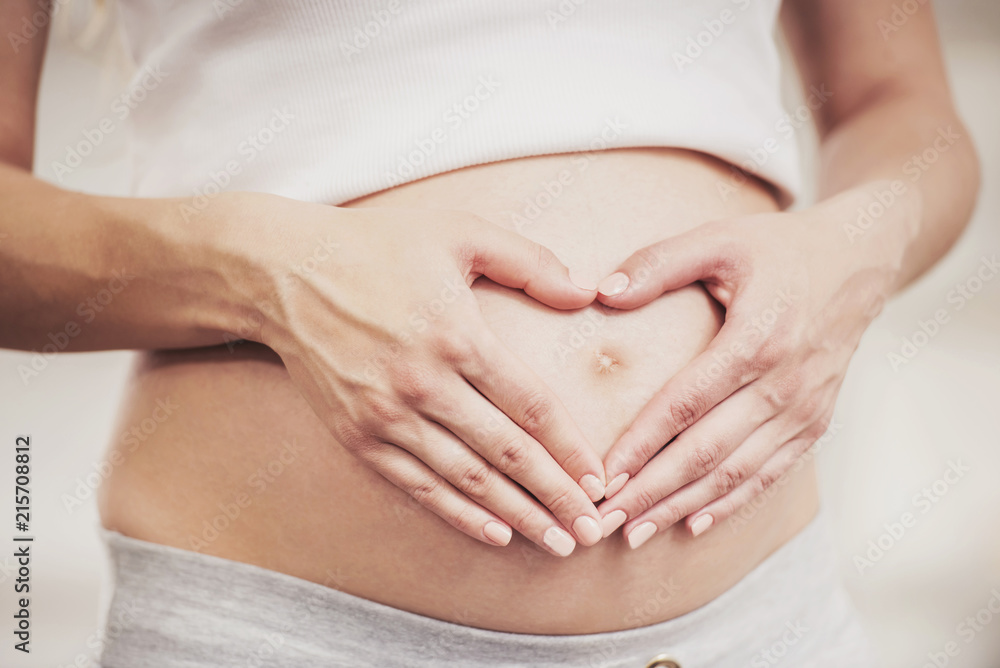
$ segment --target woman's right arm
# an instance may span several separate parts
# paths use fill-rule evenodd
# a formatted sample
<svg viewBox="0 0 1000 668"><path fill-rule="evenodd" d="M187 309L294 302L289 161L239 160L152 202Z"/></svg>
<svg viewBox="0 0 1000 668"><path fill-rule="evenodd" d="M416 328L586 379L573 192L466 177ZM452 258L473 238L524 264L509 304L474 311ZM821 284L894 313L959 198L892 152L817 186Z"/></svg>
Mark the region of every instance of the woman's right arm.
<svg viewBox="0 0 1000 668"><path fill-rule="evenodd" d="M222 193L190 224L181 215L186 200L101 197L66 191L31 176L35 103L45 40L41 33L16 52L0 56L0 220L0 347L47 352L204 346L242 337L268 345L279 354L300 391L342 445L452 525L480 541L506 545L512 527L556 555L569 553L576 538L589 545L599 540L598 513L592 502L603 495L603 465L557 398L486 326L469 286L481 274L557 308L577 308L590 302L596 292L573 286L565 267L545 248L464 212L337 208L255 193ZM0 8L0 34L19 30L20 19L38 8L32 1L18 0Z"/></svg>

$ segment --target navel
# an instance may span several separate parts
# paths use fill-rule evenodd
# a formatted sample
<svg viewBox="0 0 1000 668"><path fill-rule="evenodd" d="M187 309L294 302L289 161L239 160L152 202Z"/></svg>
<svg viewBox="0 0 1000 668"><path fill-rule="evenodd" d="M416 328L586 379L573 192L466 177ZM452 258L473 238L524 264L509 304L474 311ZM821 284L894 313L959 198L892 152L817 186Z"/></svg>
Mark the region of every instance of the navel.
<svg viewBox="0 0 1000 668"><path fill-rule="evenodd" d="M617 370L621 363L614 357L601 350L595 350L596 364L596 368L599 373L604 374L610 374Z"/></svg>

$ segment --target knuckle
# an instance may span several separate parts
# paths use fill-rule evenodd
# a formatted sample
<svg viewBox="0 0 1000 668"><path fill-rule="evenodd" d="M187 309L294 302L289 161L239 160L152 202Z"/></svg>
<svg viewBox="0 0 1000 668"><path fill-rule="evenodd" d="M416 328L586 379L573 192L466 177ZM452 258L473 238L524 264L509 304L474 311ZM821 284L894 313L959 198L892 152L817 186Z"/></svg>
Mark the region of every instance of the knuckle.
<svg viewBox="0 0 1000 668"><path fill-rule="evenodd" d="M761 383L756 390L757 395L766 409L772 414L780 412L787 407L794 396L788 384L783 382L773 383L771 382Z"/></svg>
<svg viewBox="0 0 1000 668"><path fill-rule="evenodd" d="M492 487L493 479L493 474L490 469L477 463L469 467L466 467L459 471L455 478L457 487L464 493L471 498L478 500L484 498Z"/></svg>
<svg viewBox="0 0 1000 668"><path fill-rule="evenodd" d="M662 528L672 525L682 520L687 513L674 502L665 502L656 508L656 515L657 525Z"/></svg>
<svg viewBox="0 0 1000 668"><path fill-rule="evenodd" d="M587 468L587 458L583 448L578 446L571 449L566 452L562 460L561 465L563 469L570 473Z"/></svg>
<svg viewBox="0 0 1000 668"><path fill-rule="evenodd" d="M473 360L476 356L476 349L472 338L464 330L453 327L444 327L436 335L434 341L435 349L441 359L452 365L458 365Z"/></svg>
<svg viewBox="0 0 1000 668"><path fill-rule="evenodd" d="M689 459L689 477L692 479L700 478L712 471L718 466L722 459L722 450L716 443L704 443L699 445L693 450Z"/></svg>
<svg viewBox="0 0 1000 668"><path fill-rule="evenodd" d="M716 468L716 477L715 484L717 492L721 495L727 494L732 491L738 488L742 482L746 479L746 473L745 468L737 464L724 462Z"/></svg>
<svg viewBox="0 0 1000 668"><path fill-rule="evenodd" d="M803 444L802 442L797 449L803 452L812 446L814 443L825 435L827 430L823 421L817 421L808 427L802 437Z"/></svg>
<svg viewBox="0 0 1000 668"><path fill-rule="evenodd" d="M554 411L554 407L552 401L546 397L539 394L532 394L525 398L522 404L521 411L521 418L520 425L529 433L536 434L549 422L553 415Z"/></svg>
<svg viewBox="0 0 1000 668"><path fill-rule="evenodd" d="M494 463L497 468L513 478L517 478L526 471L529 461L529 457L527 449L521 441L515 437L500 443L496 451L496 460Z"/></svg>
<svg viewBox="0 0 1000 668"><path fill-rule="evenodd" d="M640 512L647 510L655 505L662 500L662 496L655 490L647 486L643 486L634 491L634 496L636 504ZM629 513L629 517L633 517L638 513Z"/></svg>
<svg viewBox="0 0 1000 668"><path fill-rule="evenodd" d="M729 497L724 497L714 502L712 509L712 514L716 523L720 523L725 519L730 517L735 514L739 507L744 504L737 504L734 500Z"/></svg>
<svg viewBox="0 0 1000 668"><path fill-rule="evenodd" d="M538 244L536 248L537 251L536 266L537 271L541 273L547 272L556 266L561 265L560 262L553 252L544 246Z"/></svg>
<svg viewBox="0 0 1000 668"><path fill-rule="evenodd" d="M368 425L374 428L383 428L387 426L396 424L403 419L403 414L396 402L382 395L372 395L367 400L367 410L366 421Z"/></svg>
<svg viewBox="0 0 1000 668"><path fill-rule="evenodd" d="M639 443L635 450L635 458L633 461L637 464L646 463L655 456L664 446L661 442L649 439Z"/></svg>
<svg viewBox="0 0 1000 668"><path fill-rule="evenodd" d="M672 403L668 410L668 416L672 427L675 432L681 431L694 423L703 412L703 399L698 395L693 394L681 398Z"/></svg>
<svg viewBox="0 0 1000 668"><path fill-rule="evenodd" d="M399 364L394 367L392 375L392 385L398 395L410 405L422 405L435 395L438 389L438 383L430 370L413 364Z"/></svg>
<svg viewBox="0 0 1000 668"><path fill-rule="evenodd" d="M772 468L772 469L760 471L748 481L751 486L751 498L755 497L775 484L784 471Z"/></svg>
<svg viewBox="0 0 1000 668"><path fill-rule="evenodd" d="M408 491L411 497L421 505L428 508L433 508L437 499L441 492L440 484L435 480L429 479L411 485Z"/></svg>
<svg viewBox="0 0 1000 668"><path fill-rule="evenodd" d="M633 256L640 266L648 271L654 269L660 265L662 261L662 251L656 245L644 247L637 251Z"/></svg>
<svg viewBox="0 0 1000 668"><path fill-rule="evenodd" d="M531 535L533 526L539 524L540 512L532 503L518 504L520 505L515 509L504 516L514 529L525 535Z"/></svg>
<svg viewBox="0 0 1000 668"><path fill-rule="evenodd" d="M788 351L786 346L779 336L765 336L757 347L754 356L755 364L758 368L765 369L772 368L780 363L786 356Z"/></svg>
<svg viewBox="0 0 1000 668"><path fill-rule="evenodd" d="M552 513L558 517L567 517L573 515L573 511L576 504L576 497L573 491L568 489L559 489L547 499L546 505Z"/></svg>
<svg viewBox="0 0 1000 668"><path fill-rule="evenodd" d="M364 449L365 445L368 441L365 437L362 430L355 421L343 416L339 416L333 421L331 430L335 438L344 448L357 454Z"/></svg>
<svg viewBox="0 0 1000 668"><path fill-rule="evenodd" d="M461 508L454 514L450 521L452 525L460 530L471 532L477 525L477 512L468 504L463 504Z"/></svg>

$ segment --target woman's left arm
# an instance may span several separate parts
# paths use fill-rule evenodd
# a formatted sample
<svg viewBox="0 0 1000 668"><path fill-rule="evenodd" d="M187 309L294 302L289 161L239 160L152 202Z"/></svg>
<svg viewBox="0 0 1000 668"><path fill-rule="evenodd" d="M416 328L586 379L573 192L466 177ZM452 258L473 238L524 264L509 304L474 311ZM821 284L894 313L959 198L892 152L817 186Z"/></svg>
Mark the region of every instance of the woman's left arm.
<svg viewBox="0 0 1000 668"><path fill-rule="evenodd" d="M849 362L861 336L888 297L926 271L953 245L969 219L979 185L978 163L970 138L952 105L930 3L920 4L912 15L897 10L893 0L785 0L782 19L806 89L822 92L810 100L821 141L819 203L802 211L763 214L713 222L638 251L600 285L600 302L621 309L637 308L666 292L700 280L726 310L726 322L710 346L659 390L607 455L608 499L600 507L607 535L621 524L633 548L683 518L695 536L723 520L777 480L826 429Z"/></svg>

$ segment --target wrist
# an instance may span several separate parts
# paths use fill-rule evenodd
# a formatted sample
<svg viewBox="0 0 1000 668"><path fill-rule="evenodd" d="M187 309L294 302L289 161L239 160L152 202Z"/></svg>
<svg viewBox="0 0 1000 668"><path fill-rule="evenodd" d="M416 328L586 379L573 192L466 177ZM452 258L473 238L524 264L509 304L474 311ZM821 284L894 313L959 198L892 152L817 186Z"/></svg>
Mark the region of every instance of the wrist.
<svg viewBox="0 0 1000 668"><path fill-rule="evenodd" d="M888 297L901 287L902 272L906 255L919 233L922 219L922 197L918 188L899 179L892 180L887 179L860 184L816 204L807 211L826 228L825 242L830 250L839 250L852 270L868 270L872 288Z"/></svg>
<svg viewBox="0 0 1000 668"><path fill-rule="evenodd" d="M243 193L220 193L191 216L191 198L156 199L99 198L96 203L110 239L117 240L118 251L109 253L108 262L115 264L117 255L135 264L150 287L150 310L156 312L155 321L185 341L198 341L198 345L212 345L243 338L260 341L261 320L257 304L267 281L268 245L273 243L259 214L252 215L253 208L246 197L269 197Z"/></svg>

